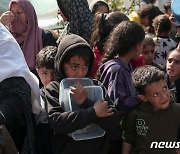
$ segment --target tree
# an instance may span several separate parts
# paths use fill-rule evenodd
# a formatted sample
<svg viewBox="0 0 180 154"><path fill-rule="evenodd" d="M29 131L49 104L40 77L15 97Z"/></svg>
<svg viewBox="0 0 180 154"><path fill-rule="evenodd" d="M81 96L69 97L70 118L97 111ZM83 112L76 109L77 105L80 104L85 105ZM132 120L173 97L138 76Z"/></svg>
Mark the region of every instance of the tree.
<svg viewBox="0 0 180 154"><path fill-rule="evenodd" d="M114 12L115 11L120 11L127 15L128 15L133 11L140 7L140 0L106 0L106 1L110 7L110 10Z"/></svg>

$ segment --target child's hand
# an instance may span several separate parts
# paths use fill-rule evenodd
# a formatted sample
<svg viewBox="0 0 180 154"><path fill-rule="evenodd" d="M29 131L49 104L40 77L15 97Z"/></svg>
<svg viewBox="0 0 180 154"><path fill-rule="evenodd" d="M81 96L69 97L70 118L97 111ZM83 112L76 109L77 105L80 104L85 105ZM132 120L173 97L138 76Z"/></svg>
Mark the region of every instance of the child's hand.
<svg viewBox="0 0 180 154"><path fill-rule="evenodd" d="M94 105L94 107L97 117L105 117L112 116L114 113L112 108L109 108L108 103L109 102L102 100L97 101Z"/></svg>
<svg viewBox="0 0 180 154"><path fill-rule="evenodd" d="M80 105L84 102L87 96L87 93L83 86L79 83L76 84L72 86L70 86L71 92L71 93L74 97L77 103Z"/></svg>

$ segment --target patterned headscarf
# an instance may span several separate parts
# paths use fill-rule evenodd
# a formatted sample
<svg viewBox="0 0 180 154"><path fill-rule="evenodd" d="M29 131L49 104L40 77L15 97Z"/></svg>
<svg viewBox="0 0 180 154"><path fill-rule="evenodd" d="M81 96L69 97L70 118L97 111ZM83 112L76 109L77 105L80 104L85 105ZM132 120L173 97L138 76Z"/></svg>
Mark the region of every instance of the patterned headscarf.
<svg viewBox="0 0 180 154"><path fill-rule="evenodd" d="M58 5L61 10L61 11L67 19L69 23L68 27L67 32L68 33L76 34L82 37L87 41L89 42L90 41L92 26L93 28L93 16L89 8L87 0L57 0Z"/></svg>
<svg viewBox="0 0 180 154"><path fill-rule="evenodd" d="M27 0L11 0L9 4L9 10L11 10L12 3L16 3L20 5L24 11L28 21L28 30L26 36L25 36L23 45L22 50L29 68L32 70L35 69L35 58L37 54L43 46L42 45L42 29L38 27L38 25L37 16L34 8L32 4ZM18 42L19 39L18 38L19 36L14 32L13 31L13 35L17 41L20 45L21 42Z"/></svg>

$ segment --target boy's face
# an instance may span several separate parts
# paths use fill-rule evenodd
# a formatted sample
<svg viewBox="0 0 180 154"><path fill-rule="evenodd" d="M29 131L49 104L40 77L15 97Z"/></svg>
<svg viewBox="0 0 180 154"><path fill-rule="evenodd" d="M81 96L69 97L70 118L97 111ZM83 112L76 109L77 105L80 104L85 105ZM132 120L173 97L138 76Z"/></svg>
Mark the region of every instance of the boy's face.
<svg viewBox="0 0 180 154"><path fill-rule="evenodd" d="M140 95L140 97L144 102L148 102L147 101L151 104L154 109L155 110L164 109L168 108L170 99L170 92L167 85L166 80L160 80L160 81L152 83L152 84L146 87L144 92L146 93L144 95Z"/></svg>
<svg viewBox="0 0 180 154"><path fill-rule="evenodd" d="M154 59L155 51L155 47L152 45L145 45L142 52L143 59L145 63L145 64L150 65L151 65Z"/></svg>
<svg viewBox="0 0 180 154"><path fill-rule="evenodd" d="M169 56L167 59L166 67L167 73L170 77L173 77L177 79L180 78L180 53L176 52L178 51L173 51Z"/></svg>
<svg viewBox="0 0 180 154"><path fill-rule="evenodd" d="M84 59L83 58L76 55L76 56L71 57L67 63L64 63L63 69L66 76L66 77L71 78L82 78L86 77L86 76L88 72L89 67L89 63L86 63Z"/></svg>
<svg viewBox="0 0 180 154"><path fill-rule="evenodd" d="M37 72L39 76L44 87L46 87L50 82L54 80L55 74L53 69L47 69L46 67L42 67L38 69L37 68Z"/></svg>

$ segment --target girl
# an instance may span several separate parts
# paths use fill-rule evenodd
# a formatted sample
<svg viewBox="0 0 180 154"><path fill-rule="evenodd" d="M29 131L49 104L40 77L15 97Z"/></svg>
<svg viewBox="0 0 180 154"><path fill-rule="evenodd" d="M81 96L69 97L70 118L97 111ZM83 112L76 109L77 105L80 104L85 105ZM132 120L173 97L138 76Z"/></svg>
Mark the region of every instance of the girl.
<svg viewBox="0 0 180 154"><path fill-rule="evenodd" d="M99 67L99 64L101 60L105 53L104 45L106 41L108 38L108 36L113 29L114 28L121 22L127 20L129 20L127 16L122 13L118 12L111 12L113 13L105 14L97 13L95 17L95 21L93 30L92 31L91 39L90 44L93 49L95 60L94 58L94 63L93 70L91 76L94 77Z"/></svg>
<svg viewBox="0 0 180 154"><path fill-rule="evenodd" d="M153 25L155 32L156 37L154 39L156 45L155 54L155 63L163 65L164 67L166 66L166 62L167 56L172 49L176 48L177 45L176 42L169 37L169 34L171 30L171 21L170 21L168 16L166 15L158 15L153 21Z"/></svg>
<svg viewBox="0 0 180 154"><path fill-rule="evenodd" d="M55 72L57 76L57 79L46 86L45 94L47 99L47 110L49 118L49 123L54 132L53 145L54 154L85 154L106 154L108 146L107 144L108 140L106 135L102 137L93 139L78 141L73 140L73 138L69 137L67 133L71 133L88 125L92 123L95 123L101 126L106 131L110 130L118 125L118 117L115 111L112 107L110 107L111 102L106 94L104 97L106 101L102 100L95 102L94 106L90 106L86 98L87 95L85 90L82 85L78 83L70 87L72 94L79 105L80 110L76 111L71 111L65 112L63 107L59 103L59 87L59 83L62 79L67 78L82 78L87 77L90 75L92 68L94 59L92 50L88 44L84 39L77 35L73 34L64 37L59 45L57 54L55 60ZM95 82L97 85L98 83L96 80Z"/></svg>
<svg viewBox="0 0 180 154"><path fill-rule="evenodd" d="M176 91L176 102L179 103L180 103L180 49L176 49L171 52L170 53L167 59L166 65L167 77L167 81L169 89L175 89Z"/></svg>
<svg viewBox="0 0 180 154"><path fill-rule="evenodd" d="M92 2L91 0L89 7L91 11L93 14L94 16L97 12L102 13L109 13L110 11L109 6L107 2L103 0L93 0Z"/></svg>
<svg viewBox="0 0 180 154"><path fill-rule="evenodd" d="M114 29L110 35L108 40L105 45L106 50L107 52L104 57L102 61L102 65L100 67L99 74L100 72L99 78L100 80L106 88L111 99L113 100L120 115L124 114L124 113L130 109L135 105L138 103L138 99L135 88L134 88L132 84L131 77L132 68L130 64L130 60L137 58L142 51L143 47L143 42L145 35L145 33L142 27L138 24L132 21L123 21ZM117 132L112 136L112 139L111 152L108 152L112 154L121 153L120 147L121 143L121 139L120 128L115 131Z"/></svg>

